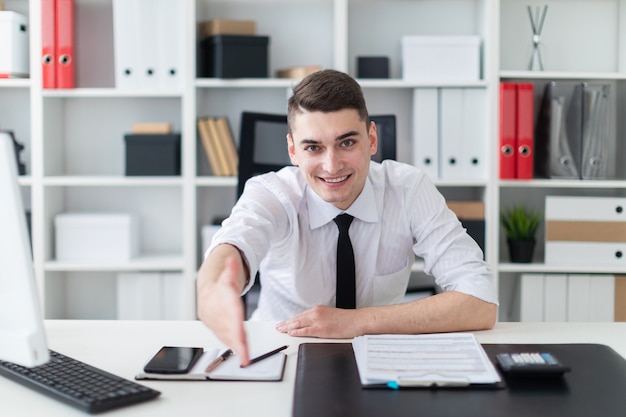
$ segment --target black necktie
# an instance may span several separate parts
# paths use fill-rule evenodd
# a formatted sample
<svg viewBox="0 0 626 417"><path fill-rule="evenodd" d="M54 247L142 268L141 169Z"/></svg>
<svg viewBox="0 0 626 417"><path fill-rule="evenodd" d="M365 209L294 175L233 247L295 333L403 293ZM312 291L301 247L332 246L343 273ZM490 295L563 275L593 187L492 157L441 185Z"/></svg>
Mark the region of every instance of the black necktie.
<svg viewBox="0 0 626 417"><path fill-rule="evenodd" d="M355 265L353 249L348 232L353 216L345 213L337 216L334 220L339 228L339 233L337 249L336 288L336 307L341 308L348 308L352 309L356 308L355 270Z"/></svg>

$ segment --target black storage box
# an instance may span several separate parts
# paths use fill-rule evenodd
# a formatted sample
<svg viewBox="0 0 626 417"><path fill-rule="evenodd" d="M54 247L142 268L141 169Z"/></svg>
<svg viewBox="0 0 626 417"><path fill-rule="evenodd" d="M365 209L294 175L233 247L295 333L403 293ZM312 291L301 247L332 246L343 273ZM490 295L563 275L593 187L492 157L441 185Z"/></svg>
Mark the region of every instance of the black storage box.
<svg viewBox="0 0 626 417"><path fill-rule="evenodd" d="M198 59L199 64L198 73L199 77L234 78L268 78L268 52L269 36L220 35L216 35L200 40Z"/></svg>
<svg viewBox="0 0 626 417"><path fill-rule="evenodd" d="M124 137L126 150L125 171L127 176L176 176L181 174L181 134L126 134Z"/></svg>
<svg viewBox="0 0 626 417"><path fill-rule="evenodd" d="M357 57L357 78L376 78L385 79L389 78L389 61L388 57Z"/></svg>

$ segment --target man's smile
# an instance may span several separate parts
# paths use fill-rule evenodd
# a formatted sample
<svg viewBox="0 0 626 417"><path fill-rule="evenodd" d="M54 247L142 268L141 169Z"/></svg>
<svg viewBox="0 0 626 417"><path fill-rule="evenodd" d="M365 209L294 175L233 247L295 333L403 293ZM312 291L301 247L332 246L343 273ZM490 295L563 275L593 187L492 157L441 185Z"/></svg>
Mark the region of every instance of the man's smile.
<svg viewBox="0 0 626 417"><path fill-rule="evenodd" d="M323 181L331 183L339 183L344 181L349 178L349 175L344 176L335 178L321 178Z"/></svg>

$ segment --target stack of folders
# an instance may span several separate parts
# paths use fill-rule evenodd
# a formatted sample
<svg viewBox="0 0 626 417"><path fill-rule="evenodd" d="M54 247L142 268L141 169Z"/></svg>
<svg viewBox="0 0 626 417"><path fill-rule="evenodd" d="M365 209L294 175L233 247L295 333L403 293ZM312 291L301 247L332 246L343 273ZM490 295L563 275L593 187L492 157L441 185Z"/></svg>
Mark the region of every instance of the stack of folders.
<svg viewBox="0 0 626 417"><path fill-rule="evenodd" d="M42 87L46 89L60 88L67 89L75 87L74 26L74 0L41 0L41 39Z"/></svg>
<svg viewBox="0 0 626 417"><path fill-rule="evenodd" d="M412 130L414 151L413 164L433 179L466 180L483 180L487 178L486 149L486 133L487 119L485 110L486 90L478 88L415 88L413 92L413 123Z"/></svg>
<svg viewBox="0 0 626 417"><path fill-rule="evenodd" d="M441 387L478 385L485 387L499 387L501 378L483 348L472 333L443 333L439 334L407 335L367 335L354 338L352 344L362 386L385 387L395 389L406 387Z"/></svg>
<svg viewBox="0 0 626 417"><path fill-rule="evenodd" d="M116 87L123 89L180 90L182 86L182 68L184 45L183 46L184 8L177 1L167 0L113 0L114 63Z"/></svg>
<svg viewBox="0 0 626 417"><path fill-rule="evenodd" d="M548 83L545 87L536 127L536 145L535 172L536 176L545 178L584 179L604 179L612 177L615 168L614 163L610 156L615 154L615 137L610 128L610 86L605 84L596 85L585 83L561 81Z"/></svg>
<svg viewBox="0 0 626 417"><path fill-rule="evenodd" d="M499 165L500 179L533 179L534 140L534 84L527 82L500 82L500 100Z"/></svg>
<svg viewBox="0 0 626 417"><path fill-rule="evenodd" d="M117 319L122 320L190 320L195 319L195 309L188 300L193 299L195 292L195 280L186 278L182 273L174 272L122 272L117 275L116 287L117 295Z"/></svg>
<svg viewBox="0 0 626 417"><path fill-rule="evenodd" d="M520 275L520 322L601 322L626 321L626 277L603 274L547 274L525 273Z"/></svg>
<svg viewBox="0 0 626 417"><path fill-rule="evenodd" d="M218 176L237 176L238 172L238 156L234 141L228 121L226 117L204 117L197 120L199 137L211 168L213 175Z"/></svg>

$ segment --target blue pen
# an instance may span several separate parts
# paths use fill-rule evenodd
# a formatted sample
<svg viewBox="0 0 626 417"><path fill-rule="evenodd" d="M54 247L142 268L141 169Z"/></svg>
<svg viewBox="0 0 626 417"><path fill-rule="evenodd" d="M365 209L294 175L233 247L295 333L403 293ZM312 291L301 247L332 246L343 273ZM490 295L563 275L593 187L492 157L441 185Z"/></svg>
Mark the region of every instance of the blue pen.
<svg viewBox="0 0 626 417"><path fill-rule="evenodd" d="M397 381L391 381L387 383L387 387L393 389L397 390L401 387L400 386Z"/></svg>

